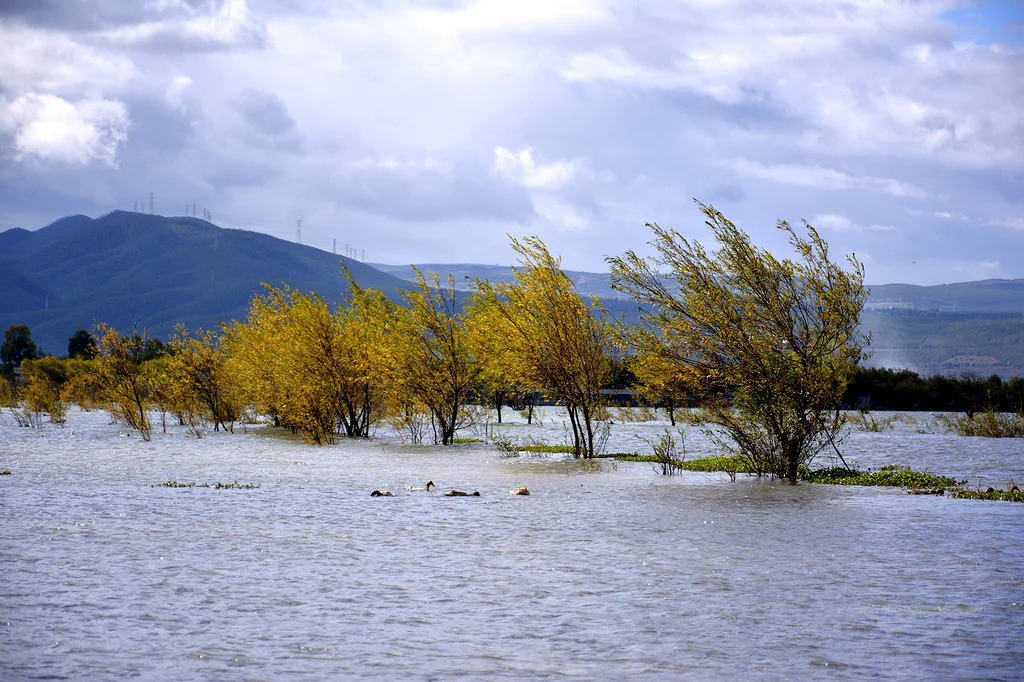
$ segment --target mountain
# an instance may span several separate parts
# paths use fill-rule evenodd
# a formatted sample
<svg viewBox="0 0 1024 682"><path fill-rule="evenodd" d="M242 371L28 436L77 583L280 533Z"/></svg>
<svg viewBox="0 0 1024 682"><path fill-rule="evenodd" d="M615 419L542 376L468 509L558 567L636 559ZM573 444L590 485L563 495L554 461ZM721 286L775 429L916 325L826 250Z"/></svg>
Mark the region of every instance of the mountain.
<svg viewBox="0 0 1024 682"><path fill-rule="evenodd" d="M978 281L930 286L898 284L872 285L867 309L909 309L925 311L956 312L971 313L977 312L998 313L1024 313L1024 279L1007 280L994 279Z"/></svg>
<svg viewBox="0 0 1024 682"><path fill-rule="evenodd" d="M347 285L340 266L343 262L360 285L394 296L406 283L360 262L255 232L222 228L200 219L116 211L101 217L69 216L33 232L16 228L0 233L0 330L13 323L28 324L39 347L57 356L65 353L69 336L78 328L91 329L96 322L105 322L124 332L136 327L164 340L170 337L176 323L185 323L190 329L215 328L220 322L244 318L252 296L262 290L262 284L287 285L337 301Z"/></svg>
<svg viewBox="0 0 1024 682"><path fill-rule="evenodd" d="M118 211L94 220L82 215L65 217L39 230L10 229L0 233L0 331L13 323L28 324L37 343L46 351L61 356L73 331L103 321L121 330L146 329L149 334L166 340L180 321L192 329L216 327L219 322L245 318L251 296L262 291L262 282L315 292L332 301L347 287L339 264L344 263L361 286L379 290L393 297L416 276L409 265L367 264L255 232L221 228L207 221L184 217L174 218ZM908 367L922 374L975 372L983 375L1024 376L1024 280L987 280L935 286L897 284L873 285L862 319L862 328L872 333L870 366ZM611 288L609 274L567 270L581 294L599 296L615 318L637 319L636 305ZM514 276L510 266L471 264L419 264L419 270L453 276L457 288L466 292L476 277L505 282Z"/></svg>

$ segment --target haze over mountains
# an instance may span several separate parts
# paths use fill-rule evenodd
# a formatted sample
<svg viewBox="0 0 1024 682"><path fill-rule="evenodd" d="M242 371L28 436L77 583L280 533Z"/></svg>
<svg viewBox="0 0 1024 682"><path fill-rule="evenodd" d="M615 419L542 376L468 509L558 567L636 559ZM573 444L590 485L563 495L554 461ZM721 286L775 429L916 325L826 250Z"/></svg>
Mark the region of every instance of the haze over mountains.
<svg viewBox="0 0 1024 682"><path fill-rule="evenodd" d="M244 319L251 297L262 290L263 282L315 292L330 300L338 300L347 285L340 264L344 263L361 286L379 290L393 297L413 279L415 272L407 265L368 264L256 232L221 228L205 220L116 211L96 219L81 215L65 217L39 230L10 229L0 233L0 330L13 323L28 324L37 343L47 352L61 356L73 331L103 321L121 330L144 329L151 335L167 340L179 321L191 329L214 328L222 321ZM923 374L972 372L1005 376L1024 375L1024 280L990 280L937 286L873 285L863 324L873 335L871 364L914 369ZM477 276L500 282L512 278L512 267L497 264L419 264L418 269L453 276L458 288L466 291ZM567 271L582 294L599 296L617 314L633 307L610 287L609 274Z"/></svg>

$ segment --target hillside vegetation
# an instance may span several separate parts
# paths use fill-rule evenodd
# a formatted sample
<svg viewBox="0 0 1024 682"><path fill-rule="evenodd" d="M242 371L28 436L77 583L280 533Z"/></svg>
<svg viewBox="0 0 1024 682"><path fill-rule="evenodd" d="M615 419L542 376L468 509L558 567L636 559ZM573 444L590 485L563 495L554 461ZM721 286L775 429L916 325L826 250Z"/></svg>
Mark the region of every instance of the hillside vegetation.
<svg viewBox="0 0 1024 682"><path fill-rule="evenodd" d="M222 321L245 317L251 297L262 290L263 282L278 286L283 283L337 301L347 285L340 267L343 261L359 284L394 297L404 282L354 260L259 233L222 228L203 220L186 217L168 217L117 211L97 219L71 215L33 232L16 228L0 233L0 329L12 324L27 324L43 350L61 356L66 350L69 336L78 328L91 328L99 320L120 329L145 328L152 337L169 338L175 324L183 322L191 328L212 328Z"/></svg>

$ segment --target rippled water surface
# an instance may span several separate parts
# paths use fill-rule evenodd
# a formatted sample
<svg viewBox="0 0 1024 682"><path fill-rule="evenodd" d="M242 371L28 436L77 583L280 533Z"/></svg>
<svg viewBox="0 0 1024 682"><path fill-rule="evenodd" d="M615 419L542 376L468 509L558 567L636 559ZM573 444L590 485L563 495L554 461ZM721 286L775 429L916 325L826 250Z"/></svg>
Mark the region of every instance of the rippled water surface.
<svg viewBox="0 0 1024 682"><path fill-rule="evenodd" d="M713 473L661 478L647 464L606 463L598 471L555 456L506 458L482 443L446 448L404 445L394 435L318 448L265 428L195 439L178 430L145 444L98 412L72 411L66 428L20 429L6 413L0 421L0 481L0 678L288 679L375 678L773 678L853 677L1021 679L1024 674L1024 505L907 495L899 489L794 486ZM924 416L881 433L852 432L843 449L848 462L866 468L895 462L1002 487L1010 476L1024 483L1024 441L970 439L944 435ZM637 450L636 436L657 437L665 423L619 423L613 429L609 450ZM560 442L564 430L556 410L547 409L542 426L505 425L507 433ZM254 482L258 490L151 487L171 479L184 482ZM480 498L455 498L404 489L429 479L445 489L480 490ZM689 457L714 453L708 441L688 430L686 446ZM509 496L508 489L528 485L531 497ZM374 488L390 488L396 497L370 498Z"/></svg>

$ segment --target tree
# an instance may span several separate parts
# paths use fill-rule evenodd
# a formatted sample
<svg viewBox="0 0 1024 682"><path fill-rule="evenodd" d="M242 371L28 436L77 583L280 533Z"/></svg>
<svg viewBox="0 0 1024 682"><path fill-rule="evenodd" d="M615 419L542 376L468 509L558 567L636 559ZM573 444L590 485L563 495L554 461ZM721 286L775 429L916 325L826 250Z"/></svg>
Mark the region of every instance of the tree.
<svg viewBox="0 0 1024 682"><path fill-rule="evenodd" d="M659 353L645 353L635 357L631 363L631 367L636 377L638 390L645 400L657 406L663 407L667 412L672 426L676 425L675 410L686 404L693 392L688 383L691 379L688 373L681 372L676 364Z"/></svg>
<svg viewBox="0 0 1024 682"><path fill-rule="evenodd" d="M416 404L422 405L430 413L436 439L446 446L452 443L458 429L469 424L473 417L466 408L475 391L482 367L471 350L468 330L463 316L458 312L454 280L449 276L447 286L442 286L439 276L431 272L427 278L417 270L414 290L400 292L406 304L399 322L402 332L399 336L405 343L396 357L402 359L400 379L406 407L414 409Z"/></svg>
<svg viewBox="0 0 1024 682"><path fill-rule="evenodd" d="M66 421L67 403L64 387L69 378L69 368L66 362L53 357L45 357L37 360L26 360L23 365L23 370L28 379L22 394L26 409L38 414L44 412L49 415L51 423L63 426ZM35 421L39 423L38 415Z"/></svg>
<svg viewBox="0 0 1024 682"><path fill-rule="evenodd" d="M92 335L85 329L77 329L69 339L68 346L68 358L91 359L97 355L97 349L95 341Z"/></svg>
<svg viewBox="0 0 1024 682"><path fill-rule="evenodd" d="M102 395L108 404L108 409L113 417L121 420L140 432L144 441L151 441L151 426L146 407L149 393L150 378L146 370L146 357L151 346L145 334L134 333L132 337L124 336L101 322L95 330L99 338L98 379Z"/></svg>
<svg viewBox="0 0 1024 682"><path fill-rule="evenodd" d="M499 313L502 323L491 325L511 351L506 369L520 386L543 388L554 395L566 408L572 430L574 456L588 458L594 456L597 445L595 426L603 400L600 390L610 381L612 344L609 326L580 297L572 280L561 270L560 260L552 256L539 238L531 237L520 241L512 239L512 247L519 255L519 267L515 269L515 281L492 286L483 280L477 283L479 296Z"/></svg>
<svg viewBox="0 0 1024 682"><path fill-rule="evenodd" d="M24 359L35 359L38 355L37 346L32 339L29 327L25 325L11 324L6 331L3 343L0 347L0 361L12 367L18 367Z"/></svg>
<svg viewBox="0 0 1024 682"><path fill-rule="evenodd" d="M201 330L192 336L184 325L178 325L169 346L171 351L166 358L162 374L166 397L171 398L170 402L186 419L191 429L198 437L201 433L200 427L208 419L217 431L222 427L233 432L233 426L239 412L234 395L232 377L225 367L226 355L221 348L219 340L213 332Z"/></svg>
<svg viewBox="0 0 1024 682"><path fill-rule="evenodd" d="M827 245L814 228L805 223L806 236L801 236L785 220L777 223L801 259L781 261L751 243L750 237L712 207L699 204L720 249L712 254L674 230L649 223L655 237L650 243L658 255L648 260L631 252L609 260L614 286L648 307L642 314L643 326L634 330L630 338L638 352L659 354L685 373L697 373L706 390L705 416L712 427L708 434L750 460L756 470L795 481L800 466L832 444L844 425L839 402L868 340L856 330L866 295L863 266L853 255L847 257L848 269L830 260ZM731 399L732 405L711 394L716 391ZM658 272L669 271L669 283Z"/></svg>

